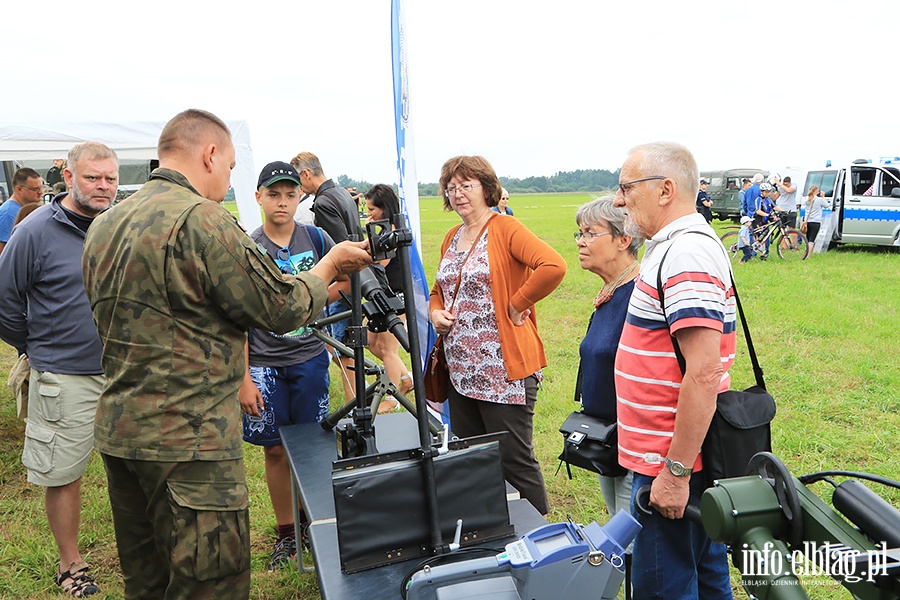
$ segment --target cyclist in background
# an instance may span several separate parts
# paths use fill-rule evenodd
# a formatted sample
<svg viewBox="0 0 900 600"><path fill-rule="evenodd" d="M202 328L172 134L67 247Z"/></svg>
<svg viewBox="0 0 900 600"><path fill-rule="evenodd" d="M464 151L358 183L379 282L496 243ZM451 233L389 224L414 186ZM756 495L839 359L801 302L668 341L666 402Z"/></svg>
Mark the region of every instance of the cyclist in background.
<svg viewBox="0 0 900 600"><path fill-rule="evenodd" d="M775 205L770 196L773 190L772 186L767 183L760 184L760 196L756 203L756 209L754 215L753 225L754 229L758 229L771 221L773 213L775 209ZM768 258L770 242L770 237L766 237L765 252L760 257L761 261Z"/></svg>

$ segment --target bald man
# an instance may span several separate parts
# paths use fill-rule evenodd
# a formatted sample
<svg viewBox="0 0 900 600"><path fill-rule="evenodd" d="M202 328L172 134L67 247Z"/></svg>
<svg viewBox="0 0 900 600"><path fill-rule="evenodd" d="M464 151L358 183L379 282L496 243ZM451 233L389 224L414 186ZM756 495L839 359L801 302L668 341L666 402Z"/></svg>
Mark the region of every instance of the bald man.
<svg viewBox="0 0 900 600"><path fill-rule="evenodd" d="M222 205L236 160L230 131L217 116L191 108L166 123L158 142L159 167L139 191L99 218L85 241L85 286L103 346L102 364L108 380L98 403L95 442L106 469L126 598L248 598L250 581L248 494L242 458L241 415L237 392L245 372L244 346L250 326L286 334L319 316L327 299L327 286L337 275L359 270L372 263L364 243L345 242L334 247L314 267L295 276L284 275Z"/></svg>

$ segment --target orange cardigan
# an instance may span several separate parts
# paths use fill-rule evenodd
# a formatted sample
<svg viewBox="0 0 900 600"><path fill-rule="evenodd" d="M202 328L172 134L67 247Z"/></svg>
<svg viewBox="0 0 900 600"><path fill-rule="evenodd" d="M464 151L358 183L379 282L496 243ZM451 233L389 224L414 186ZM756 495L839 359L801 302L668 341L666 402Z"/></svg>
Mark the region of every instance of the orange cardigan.
<svg viewBox="0 0 900 600"><path fill-rule="evenodd" d="M567 266L560 254L534 234L515 217L506 216L499 218L491 216L488 226L488 254L492 294L502 353L509 381L523 379L547 365L543 344L538 334L536 316L533 305L550 294L562 282ZM510 304L519 312L532 308L529 320L523 326L514 326L507 309ZM436 280L431 292L429 312L445 308L442 291ZM456 232L462 225L457 225L447 233L441 247L441 257L445 254Z"/></svg>

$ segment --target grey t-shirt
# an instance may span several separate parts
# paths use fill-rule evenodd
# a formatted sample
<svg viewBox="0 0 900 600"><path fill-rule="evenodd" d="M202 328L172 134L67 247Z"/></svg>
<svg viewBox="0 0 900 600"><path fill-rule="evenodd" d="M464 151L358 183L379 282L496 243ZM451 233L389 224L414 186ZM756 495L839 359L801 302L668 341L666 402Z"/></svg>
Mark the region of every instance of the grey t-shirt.
<svg viewBox="0 0 900 600"><path fill-rule="evenodd" d="M781 192L776 205L781 209L787 212L797 212L796 191L789 193L782 191L778 188Z"/></svg>
<svg viewBox="0 0 900 600"><path fill-rule="evenodd" d="M323 351L325 346L323 342L312 335L307 327L303 327L283 335L254 328L249 332L249 362L252 367L282 367L296 365L315 357ZM283 272L294 274L309 270L326 253L334 246L333 240L326 232L316 227L296 224L290 243L286 250L277 245L268 238L261 227L251 234L252 239L262 245Z"/></svg>

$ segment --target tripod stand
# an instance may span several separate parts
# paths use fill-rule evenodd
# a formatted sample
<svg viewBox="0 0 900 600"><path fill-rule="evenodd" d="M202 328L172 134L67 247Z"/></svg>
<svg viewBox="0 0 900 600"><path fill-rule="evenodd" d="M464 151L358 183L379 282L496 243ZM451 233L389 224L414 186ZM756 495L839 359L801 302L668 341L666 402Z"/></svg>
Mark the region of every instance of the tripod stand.
<svg viewBox="0 0 900 600"><path fill-rule="evenodd" d="M411 414L416 415L416 406L398 390L388 376L384 367L365 357L362 365L366 376L376 375L375 381L367 385L364 392L365 404L371 411L373 420L377 414L377 408L386 395L391 395ZM325 326L347 319L351 317L352 311L348 310L316 321L307 325L313 336L321 340L333 348L343 356L351 358L355 358L355 351L324 331ZM349 415L358 405L357 398L353 398L342 406L328 415L320 424L326 430L330 431L337 425L339 421ZM429 429L434 436L442 430L434 417L429 417Z"/></svg>

